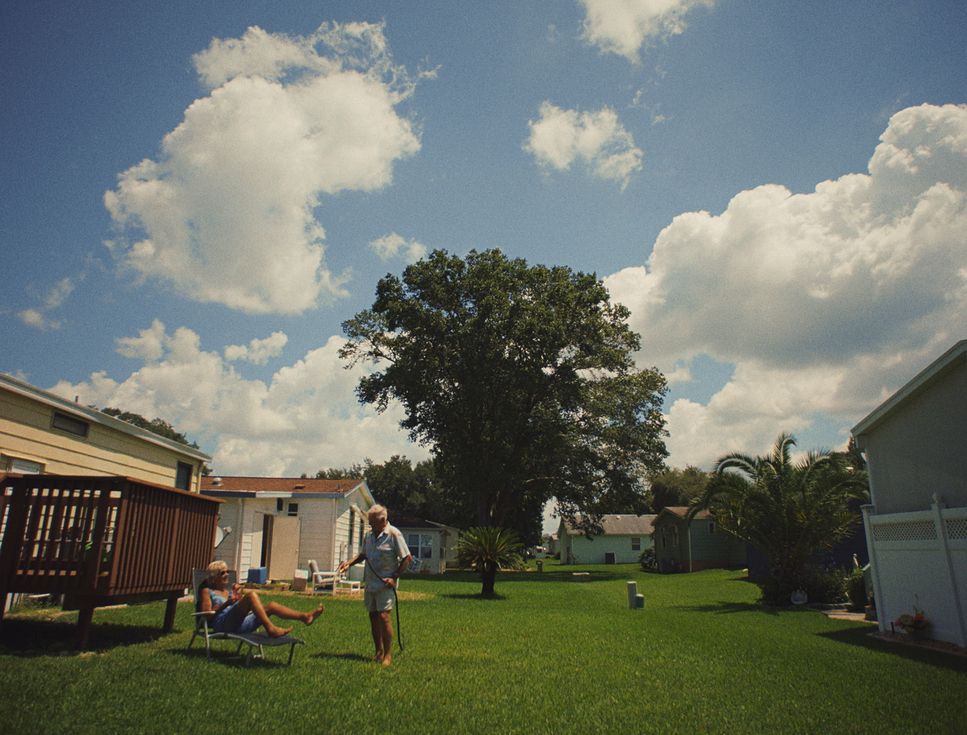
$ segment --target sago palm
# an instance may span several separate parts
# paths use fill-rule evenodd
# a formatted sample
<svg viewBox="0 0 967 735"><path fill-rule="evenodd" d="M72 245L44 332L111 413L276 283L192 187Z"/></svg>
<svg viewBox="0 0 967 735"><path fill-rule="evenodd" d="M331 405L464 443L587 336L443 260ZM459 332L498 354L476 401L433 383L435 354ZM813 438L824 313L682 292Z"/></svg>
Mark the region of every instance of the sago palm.
<svg viewBox="0 0 967 735"><path fill-rule="evenodd" d="M462 564L472 567L480 573L482 583L481 596L490 597L496 595L494 590L497 571L501 568L518 564L521 558L522 546L516 533L508 529L488 526L472 527L461 534L457 546L458 556Z"/></svg>

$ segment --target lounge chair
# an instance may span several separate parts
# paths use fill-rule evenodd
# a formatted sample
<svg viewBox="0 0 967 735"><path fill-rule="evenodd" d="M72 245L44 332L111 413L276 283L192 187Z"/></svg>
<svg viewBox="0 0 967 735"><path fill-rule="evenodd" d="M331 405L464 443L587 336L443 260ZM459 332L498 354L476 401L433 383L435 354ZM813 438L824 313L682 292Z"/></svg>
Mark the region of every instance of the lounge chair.
<svg viewBox="0 0 967 735"><path fill-rule="evenodd" d="M203 612L199 610L200 600L200 589L207 579L208 573L202 569L194 569L193 574L193 588L196 610L193 614L195 625L188 647L190 649L196 637L203 636L208 660L212 661L210 641L223 639L239 641L235 654L239 656L243 644L248 646L245 662L246 667L253 658L265 659L264 646L274 647L284 645L290 645L288 665L291 665L296 644L304 644L304 641L289 635L274 638L255 632L245 634L214 631L209 623L215 614L213 611ZM230 586L237 581L236 571L229 571Z"/></svg>
<svg viewBox="0 0 967 735"><path fill-rule="evenodd" d="M310 582L313 593L327 591L334 595L341 589L346 589L351 592L359 591L361 588L361 583L357 580L352 580L348 579L345 573L341 573L337 571L320 571L316 560L307 560L311 578Z"/></svg>

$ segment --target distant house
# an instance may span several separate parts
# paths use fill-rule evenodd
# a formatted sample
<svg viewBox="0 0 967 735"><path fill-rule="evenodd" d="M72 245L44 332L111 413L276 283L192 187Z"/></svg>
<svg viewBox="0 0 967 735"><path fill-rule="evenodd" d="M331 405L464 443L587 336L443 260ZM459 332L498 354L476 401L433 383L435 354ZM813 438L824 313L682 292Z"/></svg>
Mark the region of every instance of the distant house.
<svg viewBox="0 0 967 735"><path fill-rule="evenodd" d="M656 560L660 572L689 572L712 568L743 567L746 563L746 553L745 544L735 536L719 528L713 516L706 510L699 511L692 518L688 518L688 507L670 507L662 509L655 519L653 536Z"/></svg>
<svg viewBox="0 0 967 735"><path fill-rule="evenodd" d="M637 562L642 552L651 547L654 515L611 514L603 516L601 522L603 533L589 537L561 518L558 533L558 543L561 562L565 564L608 564Z"/></svg>
<svg viewBox="0 0 967 735"><path fill-rule="evenodd" d="M913 612L914 606L923 610L931 624L930 636L967 647L967 340L962 340L934 361L854 427L851 433L867 459L872 503L863 510L880 631L886 631L901 614Z"/></svg>
<svg viewBox="0 0 967 735"><path fill-rule="evenodd" d="M31 385L8 375L0 374L0 473L120 476L198 493L202 467L212 458L197 449L174 441Z"/></svg>
<svg viewBox="0 0 967 735"><path fill-rule="evenodd" d="M365 481L356 479L323 479L222 476L203 478L202 493L223 500L219 524L224 539L215 548L215 559L224 561L244 579L251 567L267 567L269 579L293 579L295 570L308 568L308 560L315 560L321 570L332 570L342 561L352 558L360 549L363 536L367 529L366 515L374 500Z"/></svg>
<svg viewBox="0 0 967 735"><path fill-rule="evenodd" d="M389 514L389 522L403 533L404 537L414 559L413 571L428 574L438 574L444 572L448 565L457 566L457 557L456 548L460 530L454 527L394 512L391 508Z"/></svg>

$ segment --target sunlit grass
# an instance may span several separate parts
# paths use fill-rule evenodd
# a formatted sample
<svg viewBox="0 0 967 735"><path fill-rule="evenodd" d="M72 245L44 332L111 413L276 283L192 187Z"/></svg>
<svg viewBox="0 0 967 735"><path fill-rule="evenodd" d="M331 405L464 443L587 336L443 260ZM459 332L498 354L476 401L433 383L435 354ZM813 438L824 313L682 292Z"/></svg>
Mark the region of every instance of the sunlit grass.
<svg viewBox="0 0 967 735"><path fill-rule="evenodd" d="M71 653L73 627L11 615L0 632L0 683L4 692L2 732L160 732L208 730L213 715L228 726L292 732L500 733L625 732L829 732L846 733L957 732L967 720L967 661L939 653L894 647L868 638L869 625L832 620L812 611L769 611L756 605L758 591L737 573L718 571L666 576L645 574L631 566L585 567L590 581L573 581L571 570L548 561L544 571L499 576L496 601L476 597L481 584L471 575L405 579L401 611L405 650L386 671L370 662L371 646L367 620L359 600L327 600L327 612L314 626L295 630L308 644L298 648L292 668L281 665L287 654L283 649L269 650L270 663L241 667L229 643L221 642L216 662L209 665L199 644L186 652L191 623L188 604L179 609L176 633L160 636L161 604L96 612L92 654ZM646 599L646 610L628 610L625 581L634 578ZM310 610L312 599L286 596L285 603Z"/></svg>

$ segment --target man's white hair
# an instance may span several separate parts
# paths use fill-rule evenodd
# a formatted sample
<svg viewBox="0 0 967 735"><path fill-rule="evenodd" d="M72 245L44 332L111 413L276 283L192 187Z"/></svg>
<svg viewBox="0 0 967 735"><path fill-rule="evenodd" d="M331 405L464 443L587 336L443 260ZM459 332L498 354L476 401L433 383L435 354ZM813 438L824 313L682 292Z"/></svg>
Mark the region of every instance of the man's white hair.
<svg viewBox="0 0 967 735"><path fill-rule="evenodd" d="M385 521L388 516L387 509L383 506L379 504L372 505L367 512L367 519L381 518Z"/></svg>

